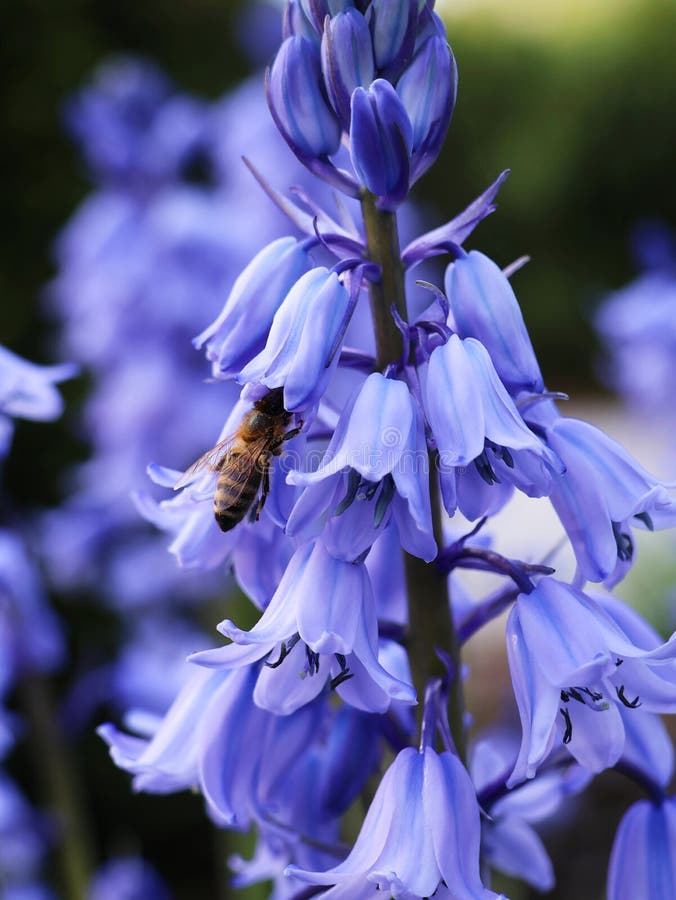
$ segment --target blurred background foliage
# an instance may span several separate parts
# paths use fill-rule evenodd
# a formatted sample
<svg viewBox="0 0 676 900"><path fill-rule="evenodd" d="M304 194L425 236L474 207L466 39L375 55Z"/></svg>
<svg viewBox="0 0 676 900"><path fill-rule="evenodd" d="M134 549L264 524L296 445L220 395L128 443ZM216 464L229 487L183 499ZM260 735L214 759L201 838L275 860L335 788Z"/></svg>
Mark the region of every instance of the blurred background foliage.
<svg viewBox="0 0 676 900"><path fill-rule="evenodd" d="M444 154L416 192L432 222L451 217L507 167L513 171L499 198L499 209L469 241L504 265L527 252L533 260L514 282L548 383L554 390L599 391L593 376L596 348L589 318L596 302L608 291L625 283L635 274L628 250L631 231L642 218L676 222L673 150L676 145L676 55L673 50L676 7L672 0L597 0L539 3L534 0L450 0L441 4L460 71L459 100ZM52 275L49 245L90 187L83 168L60 123L63 103L103 59L119 53L140 54L156 61L182 90L217 98L251 69L249 59L240 47L246 3L201 0L3 0L2 125L3 216L0 220L0 342L34 361L53 362L53 325L40 314L40 295ZM133 819L143 833L144 851L160 865L180 897L212 897L225 872L213 870L212 841L197 798L131 798L126 776L114 770L94 735L85 739L80 766L91 788L92 813L97 822ZM52 426L21 422L4 478L14 502L36 506L56 504L62 494L58 474L87 451L69 435L68 417ZM584 814L596 846L589 846L568 877L566 865L558 865L559 886L552 897L600 898L604 876L597 852L606 853L620 812L604 824L589 799ZM80 630L112 646L116 638L110 617L84 606L70 609L71 638L77 646ZM75 408L87 389L85 378L63 386L67 403ZM558 859L563 861L572 851L559 837ZM203 883L195 881L195 858L203 862ZM176 850L188 834L187 860Z"/></svg>

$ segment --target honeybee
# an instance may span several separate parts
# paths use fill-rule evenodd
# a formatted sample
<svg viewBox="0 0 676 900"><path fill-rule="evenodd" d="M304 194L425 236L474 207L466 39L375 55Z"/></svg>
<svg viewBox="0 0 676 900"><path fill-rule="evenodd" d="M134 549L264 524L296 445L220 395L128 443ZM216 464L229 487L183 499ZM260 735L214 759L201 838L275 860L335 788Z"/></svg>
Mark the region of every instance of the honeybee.
<svg viewBox="0 0 676 900"><path fill-rule="evenodd" d="M302 430L302 421L294 428L286 430L292 416L283 406L283 389L275 388L253 403L253 409L244 416L235 434L221 441L194 463L174 486L174 490L179 490L192 480L200 470L209 469L218 473L214 498L214 513L216 521L223 532L229 531L243 519L251 507L260 487L261 493L255 509L255 520L259 518L270 490L270 471L272 456L280 456L284 443L297 435Z"/></svg>

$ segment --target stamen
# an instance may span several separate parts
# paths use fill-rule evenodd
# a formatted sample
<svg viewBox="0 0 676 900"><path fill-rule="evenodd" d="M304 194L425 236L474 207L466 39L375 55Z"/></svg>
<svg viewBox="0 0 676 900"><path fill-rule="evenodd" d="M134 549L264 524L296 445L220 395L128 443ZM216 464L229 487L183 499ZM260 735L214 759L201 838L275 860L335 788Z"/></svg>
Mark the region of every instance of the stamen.
<svg viewBox="0 0 676 900"><path fill-rule="evenodd" d="M654 531L654 524L650 515L646 512L640 512L642 513L635 514L634 518L642 521L651 532Z"/></svg>
<svg viewBox="0 0 676 900"><path fill-rule="evenodd" d="M270 668L278 668L291 652L300 639L299 634L295 634L287 641L282 641L280 648L280 655L278 660L274 663L266 660L265 665Z"/></svg>
<svg viewBox="0 0 676 900"><path fill-rule="evenodd" d="M333 512L333 516L338 516L345 512L353 502L357 496L357 492L361 483L361 475L355 470L350 468L348 476L348 483L346 495L343 499L335 508Z"/></svg>
<svg viewBox="0 0 676 900"><path fill-rule="evenodd" d="M335 690L339 685L350 679L354 676L354 672L352 674L347 666L346 657L342 654L335 654L335 657L341 668L341 670L338 675L331 679L330 684L331 690Z"/></svg>
<svg viewBox="0 0 676 900"><path fill-rule="evenodd" d="M319 672L320 657L319 654L313 651L306 645L307 672L311 677Z"/></svg>
<svg viewBox="0 0 676 900"><path fill-rule="evenodd" d="M391 475L387 475L383 480L381 490L375 505L374 516L374 524L375 528L379 528L384 518L395 492L395 486L394 481Z"/></svg>
<svg viewBox="0 0 676 900"><path fill-rule="evenodd" d="M623 684L620 687L616 689L618 697L624 706L628 708L633 709L638 708L641 704L640 697L638 696L632 701L628 700L625 695L624 691L625 689Z"/></svg>
<svg viewBox="0 0 676 900"><path fill-rule="evenodd" d="M565 729L562 741L565 745L571 742L572 736L572 724L571 720L570 715L567 709L561 709L560 711L564 718L565 724Z"/></svg>
<svg viewBox="0 0 676 900"><path fill-rule="evenodd" d="M478 473L485 482L490 486L496 483L501 483L494 471L488 459L486 449L473 461Z"/></svg>
<svg viewBox="0 0 676 900"><path fill-rule="evenodd" d="M620 530L620 523L612 522L612 527L617 547L617 553L619 560L626 562L632 560L634 549L633 542L630 534Z"/></svg>

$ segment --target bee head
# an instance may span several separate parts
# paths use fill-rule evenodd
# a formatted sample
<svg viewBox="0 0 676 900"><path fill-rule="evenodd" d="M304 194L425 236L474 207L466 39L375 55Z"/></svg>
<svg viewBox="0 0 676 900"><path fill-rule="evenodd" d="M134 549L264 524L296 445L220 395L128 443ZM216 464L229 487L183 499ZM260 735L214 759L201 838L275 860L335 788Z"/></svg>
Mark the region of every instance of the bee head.
<svg viewBox="0 0 676 900"><path fill-rule="evenodd" d="M286 412L283 405L283 388L276 388L271 390L253 404L255 409L269 416L279 416Z"/></svg>

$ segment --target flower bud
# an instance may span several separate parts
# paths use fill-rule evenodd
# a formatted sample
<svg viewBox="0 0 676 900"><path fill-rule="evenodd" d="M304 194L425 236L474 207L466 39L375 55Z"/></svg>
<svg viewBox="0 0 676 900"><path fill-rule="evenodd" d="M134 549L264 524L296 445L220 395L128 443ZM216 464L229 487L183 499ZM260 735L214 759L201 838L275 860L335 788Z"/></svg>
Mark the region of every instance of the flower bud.
<svg viewBox="0 0 676 900"><path fill-rule="evenodd" d="M321 50L322 68L325 82L332 105L347 131L350 119L350 99L355 88L359 86L369 87L375 76L375 71L370 31L363 15L353 8L336 16L328 22L323 36Z"/></svg>
<svg viewBox="0 0 676 900"><path fill-rule="evenodd" d="M283 299L297 280L310 266L310 260L304 247L291 237L283 237L276 240L260 251L237 278L221 313L213 323L193 340L193 344L198 349L205 345L207 358L211 361L214 377L234 377L250 359L262 349L275 314Z"/></svg>
<svg viewBox="0 0 676 900"><path fill-rule="evenodd" d="M352 96L350 136L350 150L352 163L358 178L370 192L381 198L381 207L392 210L404 200L408 192L412 138L412 127L406 111L398 95L390 83L382 79L376 79L368 90L361 87L356 88Z"/></svg>
<svg viewBox="0 0 676 900"><path fill-rule="evenodd" d="M441 148L454 108L457 92L457 69L453 55L446 41L442 38L434 36L427 39L416 53L411 63L397 83L397 92L406 110L413 129L411 183L417 180L435 161Z"/></svg>
<svg viewBox="0 0 676 900"><path fill-rule="evenodd" d="M368 11L368 18L371 30L375 60L378 70L386 77L393 80L404 70L410 59L414 49L418 16L418 0L373 0Z"/></svg>
<svg viewBox="0 0 676 900"><path fill-rule="evenodd" d="M336 274L320 266L304 274L294 285L275 314L265 348L241 371L240 382L257 381L271 389L284 387L284 409L296 412L312 406L319 401L337 364L339 353L333 353L333 361L329 358L343 326L349 303L349 296Z"/></svg>
<svg viewBox="0 0 676 900"><path fill-rule="evenodd" d="M459 258L446 269L445 288L451 312L460 335L464 338L475 338L484 344L503 383L512 391L525 390L539 392L544 389L542 377L517 299L506 276L494 262L477 250Z"/></svg>
<svg viewBox="0 0 676 900"><path fill-rule="evenodd" d="M332 17L354 6L352 1L353 0L299 0L299 5L306 17L313 25L317 32L321 35L323 31L325 18L328 16Z"/></svg>
<svg viewBox="0 0 676 900"><path fill-rule="evenodd" d="M341 128L323 93L319 46L301 35L296 35L284 41L269 72L266 84L268 103L276 125L293 151L303 162L331 155L338 150L341 136Z"/></svg>

